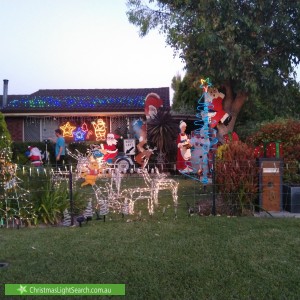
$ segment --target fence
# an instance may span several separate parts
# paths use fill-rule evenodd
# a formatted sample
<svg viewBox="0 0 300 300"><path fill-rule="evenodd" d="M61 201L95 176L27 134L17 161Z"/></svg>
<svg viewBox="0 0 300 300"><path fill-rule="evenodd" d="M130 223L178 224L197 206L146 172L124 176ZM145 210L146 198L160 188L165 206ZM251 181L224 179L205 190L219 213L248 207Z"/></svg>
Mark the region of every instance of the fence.
<svg viewBox="0 0 300 300"><path fill-rule="evenodd" d="M108 216L112 219L116 216L141 218L150 215L157 217L164 216L180 218L193 215L251 215L259 211L270 211L268 204L276 202L278 211L300 212L300 187L297 182L291 183L285 181L285 175L292 173L299 176L299 165L292 163L272 162L268 165L259 161L218 161L212 166L208 176L208 184L201 183L201 178L196 174L182 174L175 171L174 164L167 166L150 164L146 167L147 172L128 170L125 174L116 170L104 170L101 174L95 175L95 184L84 185L86 178L75 172L75 165L70 165L58 170L50 166L39 167L23 166L17 166L6 179L1 181L0 190L0 227L18 227L28 225L48 224L53 225L77 225L80 216L85 220L95 218L104 220Z"/></svg>

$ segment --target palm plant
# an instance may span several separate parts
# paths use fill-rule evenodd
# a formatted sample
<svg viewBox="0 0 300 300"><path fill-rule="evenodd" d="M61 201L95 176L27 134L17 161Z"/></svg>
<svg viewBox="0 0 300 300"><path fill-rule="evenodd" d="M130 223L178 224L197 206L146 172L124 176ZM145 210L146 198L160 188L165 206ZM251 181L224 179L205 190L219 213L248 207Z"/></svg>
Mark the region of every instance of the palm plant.
<svg viewBox="0 0 300 300"><path fill-rule="evenodd" d="M176 153L176 140L178 132L178 125L176 121L171 114L170 111L171 110L160 108L154 118L150 119L147 124L147 133L148 139L152 144L156 146L159 152L160 157L164 157L170 162L174 162Z"/></svg>

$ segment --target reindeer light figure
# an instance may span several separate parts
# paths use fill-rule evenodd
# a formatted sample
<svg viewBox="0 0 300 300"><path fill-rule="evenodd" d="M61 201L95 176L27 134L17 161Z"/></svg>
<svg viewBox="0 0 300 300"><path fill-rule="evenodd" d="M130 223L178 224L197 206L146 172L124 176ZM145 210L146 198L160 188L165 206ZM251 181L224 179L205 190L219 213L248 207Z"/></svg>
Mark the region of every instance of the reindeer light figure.
<svg viewBox="0 0 300 300"><path fill-rule="evenodd" d="M147 170L145 169L142 170L142 175L146 184L151 191L152 195L151 195L154 205L158 206L158 199L159 191L164 190L170 190L172 194L174 208L175 210L175 215L177 214L178 198L178 187L179 183L176 180L169 178L164 174L160 174L157 168L155 168L156 172L156 176L152 178L150 176Z"/></svg>

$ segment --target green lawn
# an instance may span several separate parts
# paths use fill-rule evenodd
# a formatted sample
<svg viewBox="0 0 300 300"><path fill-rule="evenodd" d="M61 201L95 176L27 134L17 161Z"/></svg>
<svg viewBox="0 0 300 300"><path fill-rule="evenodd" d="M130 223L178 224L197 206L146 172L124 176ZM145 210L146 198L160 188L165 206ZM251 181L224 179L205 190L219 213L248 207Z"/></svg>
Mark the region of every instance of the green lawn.
<svg viewBox="0 0 300 300"><path fill-rule="evenodd" d="M122 299L298 299L300 294L299 276L300 272L300 219L285 219L246 217L239 218L194 216L189 217L182 211L175 220L172 211L168 210L164 216L159 210L152 218L144 216L141 221L134 218L122 218L118 215L110 215L106 222L93 220L82 227L56 227L42 228L0 229L0 243L1 247L0 262L9 262L9 267L0 269L1 292L0 298L3 299L3 283L126 283L126 296Z"/></svg>

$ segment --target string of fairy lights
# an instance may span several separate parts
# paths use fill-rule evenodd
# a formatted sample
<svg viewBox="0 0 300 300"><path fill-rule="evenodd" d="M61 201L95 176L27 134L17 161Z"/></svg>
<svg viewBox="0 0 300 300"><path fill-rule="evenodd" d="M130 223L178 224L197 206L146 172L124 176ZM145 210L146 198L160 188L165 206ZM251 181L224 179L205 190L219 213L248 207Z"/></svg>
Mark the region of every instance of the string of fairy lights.
<svg viewBox="0 0 300 300"><path fill-rule="evenodd" d="M19 99L14 99L9 102L7 106L9 108L28 108L55 109L69 108L84 109L92 109L109 107L116 106L125 108L128 107L140 108L144 108L145 102L145 96L139 96L131 97L127 96L121 97L102 97L104 98L96 97L83 96L79 97L53 97L49 96L45 97L37 96L25 96Z"/></svg>
<svg viewBox="0 0 300 300"><path fill-rule="evenodd" d="M22 181L17 175L17 165L12 163L10 158L12 153L10 147L5 147L0 150L0 227L8 227L10 223L14 227L20 227L25 220L29 221L36 217L36 216L32 210L33 206L29 199L29 191L25 189L21 186ZM3 135L0 139L6 139Z"/></svg>
<svg viewBox="0 0 300 300"><path fill-rule="evenodd" d="M43 131L49 125L53 126L54 124L61 129L64 137L67 138L69 143L71 139L76 142L89 141L105 141L107 132L114 132L119 135L124 137L128 137L130 130L130 117L126 116L110 117L110 118L103 116L88 117L84 116L54 117L45 116L42 120L38 118L34 117L27 117L25 120L25 135L31 137L33 133L33 127L40 129L42 125Z"/></svg>

